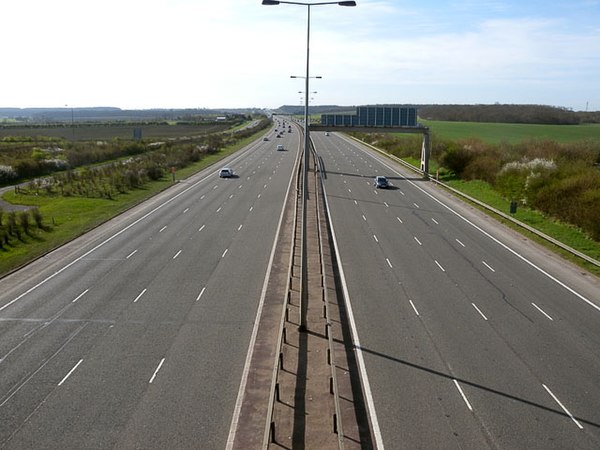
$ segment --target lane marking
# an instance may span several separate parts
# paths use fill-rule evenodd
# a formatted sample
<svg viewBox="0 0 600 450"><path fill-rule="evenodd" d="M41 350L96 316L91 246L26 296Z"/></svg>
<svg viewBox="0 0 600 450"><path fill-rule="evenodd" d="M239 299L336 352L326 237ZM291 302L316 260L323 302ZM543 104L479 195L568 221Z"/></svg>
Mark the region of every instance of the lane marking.
<svg viewBox="0 0 600 450"><path fill-rule="evenodd" d="M149 381L149 384L153 383L154 380L163 364L165 360L165 358L162 358Z"/></svg>
<svg viewBox="0 0 600 450"><path fill-rule="evenodd" d="M472 303L472 305L483 318L484 320L488 321L488 319L477 306L476 304Z"/></svg>
<svg viewBox="0 0 600 450"><path fill-rule="evenodd" d="M445 272L445 270L437 260L434 260L437 266L444 272Z"/></svg>
<svg viewBox="0 0 600 450"><path fill-rule="evenodd" d="M145 290L144 288L138 296L137 296L133 302L135 303L144 295L147 290L146 287Z"/></svg>
<svg viewBox="0 0 600 450"><path fill-rule="evenodd" d="M216 211L217 213L221 211L222 207L219 207Z"/></svg>
<svg viewBox="0 0 600 450"><path fill-rule="evenodd" d="M555 401L579 428L579 429L583 429L583 427L567 409L560 401L545 384L541 384L545 389L552 397Z"/></svg>
<svg viewBox="0 0 600 450"><path fill-rule="evenodd" d="M82 297L89 291L89 288L84 291L71 302L74 303L76 302Z"/></svg>
<svg viewBox="0 0 600 450"><path fill-rule="evenodd" d="M403 222L398 216L397 219L400 223L404 223Z"/></svg>
<svg viewBox="0 0 600 450"><path fill-rule="evenodd" d="M201 226L198 231L202 231L205 227L206 225L205 224Z"/></svg>
<svg viewBox="0 0 600 450"><path fill-rule="evenodd" d="M83 359L80 359L76 364L67 374L58 384L58 386L61 386L71 375L83 361Z"/></svg>
<svg viewBox="0 0 600 450"><path fill-rule="evenodd" d="M232 193L229 197L229 199L232 199L234 195Z"/></svg>
<svg viewBox="0 0 600 450"><path fill-rule="evenodd" d="M414 237L414 239L421 247L422 245L422 244L417 237Z"/></svg>
<svg viewBox="0 0 600 450"><path fill-rule="evenodd" d="M374 240L378 243L379 243L379 241L376 235L373 235Z"/></svg>
<svg viewBox="0 0 600 450"><path fill-rule="evenodd" d="M137 249L133 251L125 258L128 259L135 254L138 250Z"/></svg>
<svg viewBox="0 0 600 450"><path fill-rule="evenodd" d="M222 258L224 258L228 251L228 249L225 249L225 250L222 255Z"/></svg>
<svg viewBox="0 0 600 450"><path fill-rule="evenodd" d="M362 216L363 220L366 221L367 220L365 216L363 214Z"/></svg>
<svg viewBox="0 0 600 450"><path fill-rule="evenodd" d="M495 272L495 270L488 264L484 261L481 262L487 267L487 268L493 272Z"/></svg>
<svg viewBox="0 0 600 450"><path fill-rule="evenodd" d="M260 192L257 196L257 198L261 198L262 193L261 195Z"/></svg>
<svg viewBox="0 0 600 450"><path fill-rule="evenodd" d="M437 225L439 225L439 221L438 223L435 218L431 218L432 221Z"/></svg>
<svg viewBox="0 0 600 450"><path fill-rule="evenodd" d="M401 195L405 196L405 193L402 191L400 191Z"/></svg>
<svg viewBox="0 0 600 450"><path fill-rule="evenodd" d="M421 316L420 315L417 309L412 300L409 300L409 302L411 305L417 316Z"/></svg>
<svg viewBox="0 0 600 450"><path fill-rule="evenodd" d="M393 267L389 259L387 257L386 259L387 263L391 269L392 267L393 269Z"/></svg>
<svg viewBox="0 0 600 450"><path fill-rule="evenodd" d="M184 214L188 212L190 208L186 208L183 212Z"/></svg>
<svg viewBox="0 0 600 450"><path fill-rule="evenodd" d="M453 381L455 385L463 399L467 406L472 413L473 409L471 405L463 391L458 382L456 379L453 379Z"/></svg>
<svg viewBox="0 0 600 450"><path fill-rule="evenodd" d="M458 242L462 247L466 247L464 243L462 243L459 239L455 239L457 243Z"/></svg>
<svg viewBox="0 0 600 450"><path fill-rule="evenodd" d="M387 202L384 202L384 205L389 208L389 206Z"/></svg>
<svg viewBox="0 0 600 450"><path fill-rule="evenodd" d="M244 224L240 224L237 230L238 231L240 231L242 229L243 225Z"/></svg>
<svg viewBox="0 0 600 450"><path fill-rule="evenodd" d="M532 302L531 304L540 312L550 320L553 321L553 318L543 310L537 305L536 304Z"/></svg>
<svg viewBox="0 0 600 450"><path fill-rule="evenodd" d="M172 259L175 259L181 254L182 250L179 250L173 257Z"/></svg>
<svg viewBox="0 0 600 450"><path fill-rule="evenodd" d="M443 207L480 232L494 242L548 278L571 293L596 310L600 312L600 307L580 293L546 271L501 241L497 238L444 203L433 195L422 188L410 180L405 177L403 178L410 183L414 187ZM403 175L390 166L386 165L389 169L401 176Z"/></svg>
<svg viewBox="0 0 600 450"><path fill-rule="evenodd" d="M413 204L416 208L420 208L418 204L417 203L413 203Z"/></svg>
<svg viewBox="0 0 600 450"><path fill-rule="evenodd" d="M162 227L159 231L159 233L163 232L167 227L166 225Z"/></svg>
<svg viewBox="0 0 600 450"><path fill-rule="evenodd" d="M357 201L355 199L354 201L355 205L358 205Z"/></svg>
<svg viewBox="0 0 600 450"><path fill-rule="evenodd" d="M204 294L206 287L203 287L201 291L197 297L196 300L196 302L199 301L203 294Z"/></svg>
<svg viewBox="0 0 600 450"><path fill-rule="evenodd" d="M290 179L283 204L280 214L277 229L272 246L268 264L266 270L260 298L249 343L237 397L227 439L226 450L232 450L234 442L245 392L250 370L250 364L252 359L260 321L265 301L268 283L270 279L277 246L282 227L284 214L288 203L288 197L291 190L293 177L290 177Z"/></svg>

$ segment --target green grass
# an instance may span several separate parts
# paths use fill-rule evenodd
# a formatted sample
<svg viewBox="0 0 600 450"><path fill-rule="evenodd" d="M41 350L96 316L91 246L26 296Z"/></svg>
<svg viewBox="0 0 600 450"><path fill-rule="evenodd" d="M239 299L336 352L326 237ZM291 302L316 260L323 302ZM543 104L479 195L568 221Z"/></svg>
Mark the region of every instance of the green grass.
<svg viewBox="0 0 600 450"><path fill-rule="evenodd" d="M471 138L476 138L489 143L498 143L502 142L515 143L530 139L552 140L563 143L587 139L600 140L600 125L596 124L580 125L547 125L525 124L491 123L461 122L418 120L424 125L430 127L434 137L451 140L459 140Z"/></svg>
<svg viewBox="0 0 600 450"><path fill-rule="evenodd" d="M168 174L163 180L148 183L143 187L118 196L112 200L106 199L51 196L53 197L16 194L12 190L3 195L3 199L11 203L38 207L44 219L44 224L50 229L46 232L32 227L32 236L23 235L23 241L19 241L13 237L10 245L0 250L0 276L60 246L158 193L172 185L172 175ZM195 164L179 170L174 174L177 180L183 179L213 164L244 147L264 133L264 129L252 136L238 142L234 145L228 147L216 154L210 155Z"/></svg>
<svg viewBox="0 0 600 450"><path fill-rule="evenodd" d="M593 240L585 233L576 227L550 218L541 213L531 209L519 206L516 213L511 215L516 219L554 238L568 246L585 254L600 261L600 243ZM501 196L489 183L478 180L466 181L451 177L445 171L440 173L440 180L452 187L504 213L510 213L510 201ZM493 215L501 222L525 235L529 238L549 248L594 274L600 277L600 267L588 263L505 219L480 207L485 212ZM416 167L420 167L420 159L414 158L402 158L408 163ZM430 167L430 172L434 174L438 167Z"/></svg>

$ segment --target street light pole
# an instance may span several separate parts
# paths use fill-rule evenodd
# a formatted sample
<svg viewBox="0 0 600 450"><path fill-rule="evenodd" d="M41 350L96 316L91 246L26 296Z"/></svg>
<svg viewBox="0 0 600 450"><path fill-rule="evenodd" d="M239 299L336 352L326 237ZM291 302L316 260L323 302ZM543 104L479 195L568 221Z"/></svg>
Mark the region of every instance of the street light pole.
<svg viewBox="0 0 600 450"><path fill-rule="evenodd" d="M304 133L303 184L302 215L302 235L301 240L302 252L301 261L302 259L301 280L300 331L306 331L306 312L308 300L306 264L307 258L306 229L307 214L308 180L309 148L310 139L309 136L309 99L310 93L309 88L310 72L309 68L310 56L310 14L311 6L329 5L350 6L356 6L356 1L334 1L311 3L290 1L268 0L262 0L262 5L272 5L287 4L307 6L307 24L306 57L305 90L304 115ZM293 76L290 78L299 78Z"/></svg>

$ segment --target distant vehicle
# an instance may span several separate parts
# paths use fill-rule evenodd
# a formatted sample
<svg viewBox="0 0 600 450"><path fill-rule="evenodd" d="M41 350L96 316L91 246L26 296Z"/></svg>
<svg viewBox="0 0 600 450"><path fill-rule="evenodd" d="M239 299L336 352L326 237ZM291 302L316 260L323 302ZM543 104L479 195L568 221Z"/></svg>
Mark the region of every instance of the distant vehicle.
<svg viewBox="0 0 600 450"><path fill-rule="evenodd" d="M233 177L234 173L232 169L230 168L225 167L220 170L219 175L220 178L229 178Z"/></svg>
<svg viewBox="0 0 600 450"><path fill-rule="evenodd" d="M263 140L264 141L269 141L269 138L268 137L264 137Z"/></svg>
<svg viewBox="0 0 600 450"><path fill-rule="evenodd" d="M376 176L374 180L374 185L376 188L380 188L384 189L389 187L389 183L386 177L384 176Z"/></svg>
<svg viewBox="0 0 600 450"><path fill-rule="evenodd" d="M288 133L292 133L292 129L290 127L288 130Z"/></svg>
<svg viewBox="0 0 600 450"><path fill-rule="evenodd" d="M329 132L325 132L325 136L329 136Z"/></svg>
<svg viewBox="0 0 600 450"><path fill-rule="evenodd" d="M280 138L282 137L281 134L279 134L275 137Z"/></svg>
<svg viewBox="0 0 600 450"><path fill-rule="evenodd" d="M277 151L282 151L284 150L284 146L280 144L278 144L277 147Z"/></svg>

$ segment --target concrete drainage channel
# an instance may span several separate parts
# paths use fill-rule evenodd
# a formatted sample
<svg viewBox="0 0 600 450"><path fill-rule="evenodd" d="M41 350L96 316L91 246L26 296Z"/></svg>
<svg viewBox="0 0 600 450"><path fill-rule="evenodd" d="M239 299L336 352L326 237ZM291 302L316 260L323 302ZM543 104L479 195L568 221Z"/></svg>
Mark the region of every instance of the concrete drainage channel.
<svg viewBox="0 0 600 450"><path fill-rule="evenodd" d="M315 157L311 154L309 168L306 219L306 261L302 261L302 232L301 169L297 174L297 190L291 193L282 226L286 231L280 236L255 345L247 383L234 432L226 448L247 448L368 449L373 447L350 331L347 324L342 292L338 281L334 254L331 250L328 222ZM305 303L301 308L302 262L306 264Z"/></svg>

